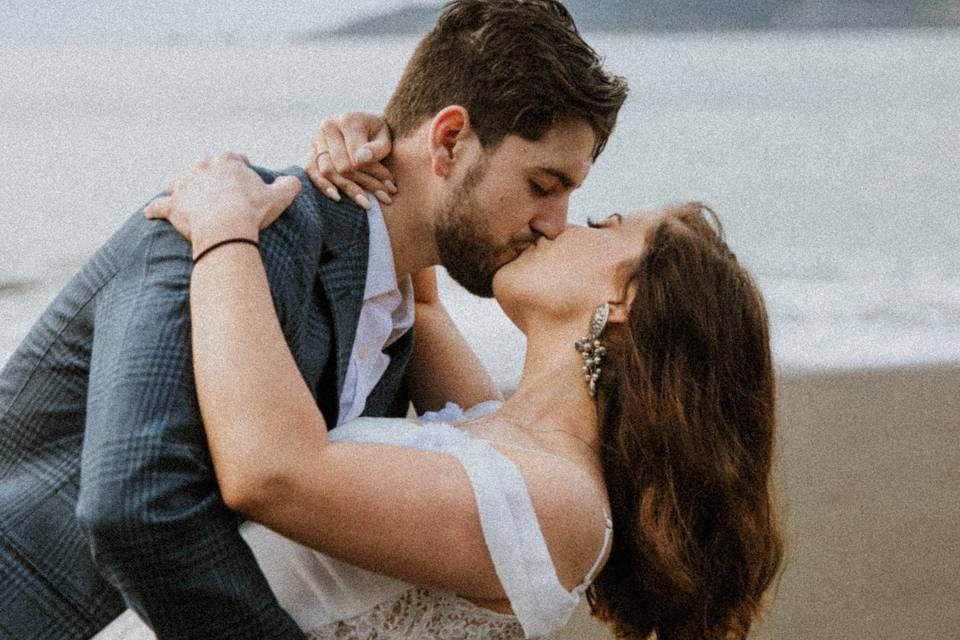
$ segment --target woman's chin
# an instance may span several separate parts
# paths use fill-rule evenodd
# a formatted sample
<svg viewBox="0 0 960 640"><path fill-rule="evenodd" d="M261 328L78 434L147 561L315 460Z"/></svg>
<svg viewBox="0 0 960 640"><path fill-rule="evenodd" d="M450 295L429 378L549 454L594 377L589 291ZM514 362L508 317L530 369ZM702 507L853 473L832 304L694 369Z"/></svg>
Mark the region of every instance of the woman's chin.
<svg viewBox="0 0 960 640"><path fill-rule="evenodd" d="M516 288L512 286L514 281L512 276L513 266L513 261L503 266L495 272L491 285L494 298L503 309L505 305L509 306L509 302L512 297L512 291Z"/></svg>
<svg viewBox="0 0 960 640"><path fill-rule="evenodd" d="M500 295L506 295L510 290L515 289L518 278L522 278L522 268L518 268L518 262L520 262L524 254L522 254L505 263L494 273L491 285L494 297L499 299Z"/></svg>
<svg viewBox="0 0 960 640"><path fill-rule="evenodd" d="M496 277L493 284L494 298L501 310L510 322L526 335L524 328L518 321L519 316L518 312L522 310L523 302L519 299L518 294L515 288L507 287L503 286L504 282L501 282L499 288Z"/></svg>

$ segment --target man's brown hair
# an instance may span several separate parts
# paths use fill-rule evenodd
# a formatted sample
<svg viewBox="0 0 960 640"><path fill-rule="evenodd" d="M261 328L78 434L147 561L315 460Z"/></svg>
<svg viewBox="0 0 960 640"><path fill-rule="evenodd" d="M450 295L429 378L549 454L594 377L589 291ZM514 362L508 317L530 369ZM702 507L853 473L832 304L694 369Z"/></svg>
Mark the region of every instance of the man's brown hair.
<svg viewBox="0 0 960 640"><path fill-rule="evenodd" d="M434 29L419 43L386 109L385 117L396 138L404 137L448 105L460 105L468 110L472 127L483 147L495 146L510 134L534 141L541 139L553 126L572 119L588 121L596 135L594 158L599 155L616 123L617 114L627 95L626 80L606 73L596 52L581 38L567 9L557 0L457 0L446 5Z"/></svg>

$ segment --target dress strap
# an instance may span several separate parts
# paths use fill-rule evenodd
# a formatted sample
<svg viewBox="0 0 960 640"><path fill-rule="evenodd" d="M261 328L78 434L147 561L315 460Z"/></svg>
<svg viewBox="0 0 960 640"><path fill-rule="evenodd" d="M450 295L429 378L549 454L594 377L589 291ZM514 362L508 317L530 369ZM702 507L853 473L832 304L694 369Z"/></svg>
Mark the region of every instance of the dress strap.
<svg viewBox="0 0 960 640"><path fill-rule="evenodd" d="M577 595L582 595L593 581L611 543L613 530L613 522L605 507L597 505L603 516L605 528L604 535L604 539L597 557L593 565L579 585L573 589ZM547 451L525 447L508 443L500 443L487 440L488 442L514 449L536 454L550 456L562 461L568 466L572 466L569 459L554 453ZM583 472L578 470L579 474Z"/></svg>
<svg viewBox="0 0 960 640"><path fill-rule="evenodd" d="M613 523L608 514L604 511L605 528L604 539L600 552L595 562L583 580L574 590L577 594L583 594L593 581L611 543L613 530Z"/></svg>
<svg viewBox="0 0 960 640"><path fill-rule="evenodd" d="M580 599L580 594L567 592L559 581L524 480L517 466L490 444L480 439L470 439L466 446L452 448L449 452L457 457L465 469L475 493L483 534L498 576L515 614L528 637L547 634L567 622Z"/></svg>

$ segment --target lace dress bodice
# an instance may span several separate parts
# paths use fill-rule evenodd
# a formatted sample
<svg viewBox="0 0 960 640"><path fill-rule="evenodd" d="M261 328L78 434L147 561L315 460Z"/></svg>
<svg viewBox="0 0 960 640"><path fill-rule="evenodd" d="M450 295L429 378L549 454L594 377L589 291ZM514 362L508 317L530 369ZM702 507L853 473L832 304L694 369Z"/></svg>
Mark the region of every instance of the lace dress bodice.
<svg viewBox="0 0 960 640"><path fill-rule="evenodd" d="M347 619L326 624L307 632L307 640L366 640L371 639L408 640L432 638L447 638L460 640L511 639L521 639L525 637L522 627L515 616L494 612L445 592L419 587L412 587L391 600L375 605L372 609Z"/></svg>
<svg viewBox="0 0 960 640"><path fill-rule="evenodd" d="M450 419L465 415L452 404L441 413L424 416L442 421L422 423L390 418L359 418L330 431L330 440L341 442L376 442L452 454L461 462L474 490L484 536L497 573L514 613L505 614L486 609L448 592L413 585L362 569L299 545L262 526L249 522L241 529L281 605L291 614L310 640L404 640L416 638L471 640L484 638L517 639L542 636L566 624L595 573L610 543L612 524L606 516L606 535L595 565L578 587L568 593L559 582L522 475L514 464L487 441L450 426ZM141 633L99 634L95 640L111 640L152 637ZM480 408L485 414L497 406Z"/></svg>

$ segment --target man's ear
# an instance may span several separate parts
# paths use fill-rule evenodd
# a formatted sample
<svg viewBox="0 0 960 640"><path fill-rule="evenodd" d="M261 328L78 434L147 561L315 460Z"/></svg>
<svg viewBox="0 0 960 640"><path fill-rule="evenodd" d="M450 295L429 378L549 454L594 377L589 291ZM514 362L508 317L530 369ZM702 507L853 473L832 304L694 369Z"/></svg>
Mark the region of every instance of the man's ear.
<svg viewBox="0 0 960 640"><path fill-rule="evenodd" d="M451 105L438 112L432 120L429 135L429 139L432 169L435 175L444 178L449 176L455 160L455 149L458 143L462 143L464 139L470 132L470 125L469 114L464 107L457 105Z"/></svg>

